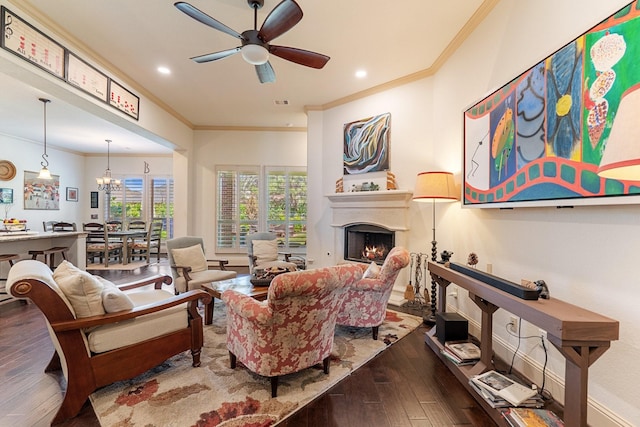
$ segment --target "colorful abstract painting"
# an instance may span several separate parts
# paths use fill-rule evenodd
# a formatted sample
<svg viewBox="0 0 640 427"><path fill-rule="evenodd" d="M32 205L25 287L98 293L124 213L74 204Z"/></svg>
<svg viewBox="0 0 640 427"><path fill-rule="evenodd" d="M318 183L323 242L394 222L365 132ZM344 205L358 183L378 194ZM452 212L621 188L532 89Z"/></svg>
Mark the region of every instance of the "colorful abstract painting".
<svg viewBox="0 0 640 427"><path fill-rule="evenodd" d="M389 154L390 123L391 117L390 113L386 113L375 116L348 123L344 125L344 138L343 155L344 175L357 174L389 170L390 165Z"/></svg>
<svg viewBox="0 0 640 427"><path fill-rule="evenodd" d="M640 5L634 1L596 26L468 109L464 113L464 204L492 207L535 201L558 201L557 205L569 205L572 199L640 195L640 175L637 180L612 178L605 173L607 166L603 160L614 125L627 131L631 128L640 129L640 120L629 120L617 112L622 99L627 97L629 106L636 106L630 101L640 95L640 64ZM640 144L639 140L628 139L625 144ZM615 197L606 202L616 203Z"/></svg>

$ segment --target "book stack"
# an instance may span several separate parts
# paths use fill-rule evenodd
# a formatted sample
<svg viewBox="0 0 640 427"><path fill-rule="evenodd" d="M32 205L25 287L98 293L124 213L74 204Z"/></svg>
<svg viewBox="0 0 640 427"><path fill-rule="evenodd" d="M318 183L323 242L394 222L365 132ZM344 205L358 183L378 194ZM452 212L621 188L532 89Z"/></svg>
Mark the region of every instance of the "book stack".
<svg viewBox="0 0 640 427"><path fill-rule="evenodd" d="M563 427L564 423L556 414L549 410L542 409L520 408L510 408L502 412L502 415L511 427Z"/></svg>
<svg viewBox="0 0 640 427"><path fill-rule="evenodd" d="M473 389L485 399L492 408L516 407L541 408L544 403L542 398L535 389L530 388L514 379L508 377L492 370L470 378L469 382Z"/></svg>
<svg viewBox="0 0 640 427"><path fill-rule="evenodd" d="M475 344L467 341L447 341L444 346L441 352L445 357L453 362L457 365L475 364L480 359L481 351Z"/></svg>

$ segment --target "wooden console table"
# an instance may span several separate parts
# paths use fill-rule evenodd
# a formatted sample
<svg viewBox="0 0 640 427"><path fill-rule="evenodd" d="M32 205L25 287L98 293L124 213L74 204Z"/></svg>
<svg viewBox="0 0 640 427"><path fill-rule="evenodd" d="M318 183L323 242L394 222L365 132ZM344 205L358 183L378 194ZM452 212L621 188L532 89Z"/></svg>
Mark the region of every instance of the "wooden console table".
<svg viewBox="0 0 640 427"><path fill-rule="evenodd" d="M547 332L547 339L565 356L565 386L564 419L565 427L587 427L588 368L610 347L610 342L619 338L619 322L612 319L554 298L534 300L524 300L438 263L429 262L428 267L432 279L439 285L437 303L439 312L445 312L447 287L451 282L467 290L471 299L482 310L480 343L481 360L473 366L458 366L444 358L440 353L442 346L435 336L435 326L429 333L426 342L437 354L499 425L507 425L499 413L490 407L483 398L473 391L468 383L469 377L492 369L492 339L493 313L499 308L503 308Z"/></svg>

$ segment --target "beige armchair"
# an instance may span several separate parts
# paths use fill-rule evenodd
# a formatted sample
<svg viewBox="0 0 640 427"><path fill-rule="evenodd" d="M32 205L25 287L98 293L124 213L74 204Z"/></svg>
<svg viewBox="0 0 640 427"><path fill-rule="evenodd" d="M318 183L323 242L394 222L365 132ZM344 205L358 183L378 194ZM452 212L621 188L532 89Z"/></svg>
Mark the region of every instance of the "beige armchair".
<svg viewBox="0 0 640 427"><path fill-rule="evenodd" d="M294 271L298 269L298 265L290 259L293 256L289 253L279 253L278 249L277 234L270 232L257 232L259 233L248 234L246 237L247 252L249 260L249 270L250 274L254 274L254 269L262 269L274 267L284 268L290 271ZM279 255L284 256L283 260L278 259Z"/></svg>
<svg viewBox="0 0 640 427"><path fill-rule="evenodd" d="M236 271L227 270L226 267L228 260L220 259L206 259L205 254L203 241L202 237L188 236L166 240L168 258L174 280L175 292L178 293L194 289L199 289L202 284L235 278L237 275ZM216 266L218 270L214 269Z"/></svg>
<svg viewBox="0 0 640 427"><path fill-rule="evenodd" d="M161 288L163 284L171 284L171 277L160 276L118 287L100 277L92 275L65 261L52 272L46 264L35 260L25 260L17 263L10 269L7 281L7 290L14 298L31 300L44 314L55 350L47 370L62 370L66 383L63 402L53 420L54 424L77 415L89 395L97 389L117 381L132 378L160 364L170 357L190 349L193 367L200 366L200 354L203 343L202 318L197 310L198 302L210 303L210 296L203 291L193 291L177 296ZM154 289L148 290L148 285L154 285Z"/></svg>

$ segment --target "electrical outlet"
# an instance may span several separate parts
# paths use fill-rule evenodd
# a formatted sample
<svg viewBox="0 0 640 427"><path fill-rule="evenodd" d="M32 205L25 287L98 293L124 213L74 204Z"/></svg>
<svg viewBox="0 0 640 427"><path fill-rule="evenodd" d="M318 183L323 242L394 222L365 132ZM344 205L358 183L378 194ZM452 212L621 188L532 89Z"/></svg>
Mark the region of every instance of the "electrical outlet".
<svg viewBox="0 0 640 427"><path fill-rule="evenodd" d="M518 331L518 317L514 316L511 316L509 321L508 326L509 331L513 333L517 333Z"/></svg>
<svg viewBox="0 0 640 427"><path fill-rule="evenodd" d="M539 334L538 334L542 339L546 339L547 337L547 331L543 329L539 328Z"/></svg>

